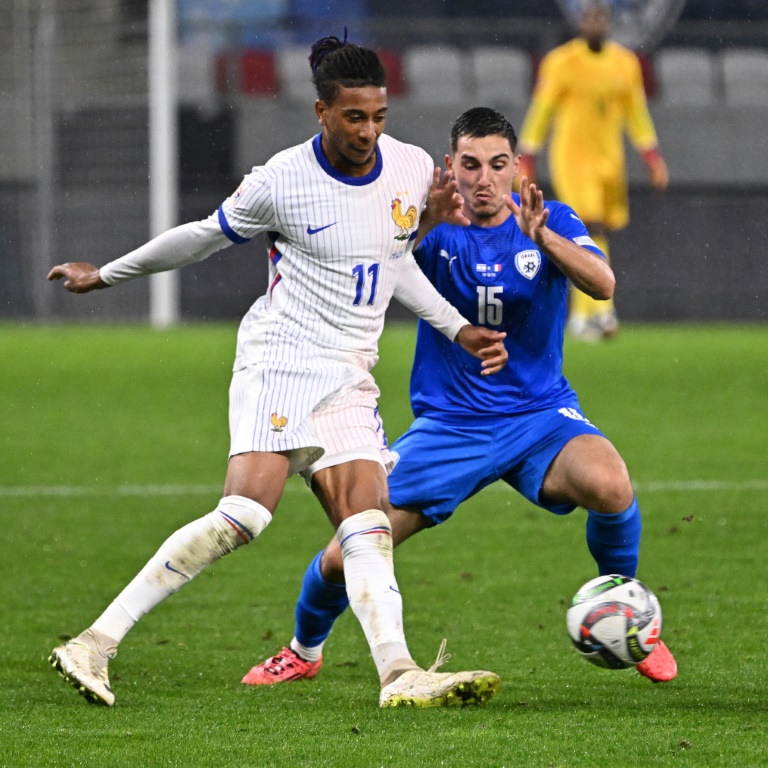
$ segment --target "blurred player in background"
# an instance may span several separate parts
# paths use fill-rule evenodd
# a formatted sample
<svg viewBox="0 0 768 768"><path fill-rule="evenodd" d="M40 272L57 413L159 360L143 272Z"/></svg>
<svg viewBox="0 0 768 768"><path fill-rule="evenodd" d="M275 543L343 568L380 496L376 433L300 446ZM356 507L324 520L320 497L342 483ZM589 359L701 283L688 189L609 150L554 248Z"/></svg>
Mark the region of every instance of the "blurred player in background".
<svg viewBox="0 0 768 768"><path fill-rule="evenodd" d="M583 414L576 394L562 375L563 346L568 280L595 298L608 299L614 290L614 274L572 208L558 202L544 203L540 190L523 178L519 195L508 196L519 166L514 129L502 114L486 108L473 108L459 117L453 127L447 167L454 172L470 227L441 224L416 242L415 259L441 294L479 324L503 331L510 362L499 374L476 385L477 363L420 320L411 383L411 403L416 420L391 449L400 456L389 478L392 511L390 517L395 546L419 531L448 520L459 504L500 478L534 504L562 516L580 506L587 509L586 539L600 574L636 575L642 520L625 463L613 445ZM308 567L297 606L295 636L287 648L253 668L242 680L247 684L272 684L316 676L322 664L322 645L347 603L339 544L334 539ZM676 661L662 642L636 669L653 681L671 680L676 674Z"/></svg>
<svg viewBox="0 0 768 768"><path fill-rule="evenodd" d="M347 42L325 37L314 44L309 58L318 98L314 105L322 132L302 145L283 151L245 177L239 189L208 219L175 228L100 269L84 262L54 266L48 279L63 278L66 289L80 294L129 279L199 261L222 248L267 232L270 243L270 288L251 308L240 325L230 396L230 457L222 497L215 510L174 533L88 630L53 650L50 661L90 701L113 705L107 665L123 638L139 619L217 559L256 538L270 522L289 476L300 472L311 485L337 532L349 600L369 643L381 682L380 706L437 706L483 702L494 693L499 681L492 672L437 673L433 671L445 658L441 652L431 670L423 671L409 654L402 627L402 604L393 569L387 474L391 462L377 406L378 389L369 371L378 359L377 344L392 295L483 362L474 367L478 379L501 368L507 359L500 332L471 326L433 287L415 263L412 251L422 209L426 206L430 222L465 222L455 182L437 170L425 151L384 136L387 100L384 68L375 52Z"/></svg>
<svg viewBox="0 0 768 768"><path fill-rule="evenodd" d="M656 132L646 103L640 65L634 53L607 38L610 25L610 11L604 3L587 1L581 17L581 36L553 50L542 60L532 101L521 130L520 143L522 164L520 173L533 182L536 178L536 157L543 147L551 123L552 133L549 149L549 166L555 196L575 209L595 241L607 257L608 251L607 233L625 227L629 219L628 196L623 137L624 129L648 168L652 188L663 191L669 182L666 165L659 152ZM577 339L590 340L613 336L619 328L613 300L596 300L574 287L571 292L568 329Z"/></svg>

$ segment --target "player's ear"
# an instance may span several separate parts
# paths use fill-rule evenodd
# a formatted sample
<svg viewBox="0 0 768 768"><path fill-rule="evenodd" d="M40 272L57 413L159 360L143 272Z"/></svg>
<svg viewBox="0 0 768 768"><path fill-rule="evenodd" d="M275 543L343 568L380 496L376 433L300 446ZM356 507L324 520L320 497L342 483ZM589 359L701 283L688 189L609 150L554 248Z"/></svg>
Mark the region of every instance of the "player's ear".
<svg viewBox="0 0 768 768"><path fill-rule="evenodd" d="M324 127L326 123L327 104L318 98L315 102L315 111L318 118L319 124Z"/></svg>
<svg viewBox="0 0 768 768"><path fill-rule="evenodd" d="M447 154L445 156L445 166L447 170L452 171L453 169L453 159L451 155Z"/></svg>

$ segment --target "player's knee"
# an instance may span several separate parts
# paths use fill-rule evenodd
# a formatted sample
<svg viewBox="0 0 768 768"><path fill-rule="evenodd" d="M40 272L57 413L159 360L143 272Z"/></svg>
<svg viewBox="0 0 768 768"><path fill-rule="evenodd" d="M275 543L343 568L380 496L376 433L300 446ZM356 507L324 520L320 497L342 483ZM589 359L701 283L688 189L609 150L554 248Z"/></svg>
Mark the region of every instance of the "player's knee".
<svg viewBox="0 0 768 768"><path fill-rule="evenodd" d="M596 510L608 514L618 514L626 510L632 502L633 494L630 486L630 489L616 487L605 490L599 497L594 507Z"/></svg>
<svg viewBox="0 0 768 768"><path fill-rule="evenodd" d="M634 494L626 466L621 462L622 471L607 472L597 494L596 504L592 507L598 511L610 514L618 514L627 509L632 502Z"/></svg>
<svg viewBox="0 0 768 768"><path fill-rule="evenodd" d="M588 507L607 514L617 514L626 510L632 502L634 494L627 467L617 453L614 457L594 469L591 475L590 489L588 495L592 497L587 504Z"/></svg>
<svg viewBox="0 0 768 768"><path fill-rule="evenodd" d="M240 496L228 496L221 499L215 510L206 516L210 523L208 530L213 544L224 554L251 542L265 529L271 520L271 515L265 507L252 499Z"/></svg>
<svg viewBox="0 0 768 768"><path fill-rule="evenodd" d="M391 562L392 556L392 538L391 529L388 518L383 511L375 509L369 509L351 516L342 521L337 530L336 536L342 557L345 564L350 560L355 559L361 562L371 561L376 563L382 556Z"/></svg>

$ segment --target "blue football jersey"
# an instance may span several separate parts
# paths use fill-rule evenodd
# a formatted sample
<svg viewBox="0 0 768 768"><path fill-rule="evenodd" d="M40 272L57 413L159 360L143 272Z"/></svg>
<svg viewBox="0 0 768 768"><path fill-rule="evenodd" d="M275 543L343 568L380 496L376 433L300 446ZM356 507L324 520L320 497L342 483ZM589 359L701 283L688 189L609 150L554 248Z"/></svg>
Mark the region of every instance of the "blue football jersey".
<svg viewBox="0 0 768 768"><path fill-rule="evenodd" d="M519 228L512 214L503 224L492 228L439 225L425 237L415 254L418 264L440 293L473 324L508 333L505 341L510 361L500 373L481 377L481 362L420 319L411 382L411 398L414 415L455 416L459 418L519 413L575 402L576 396L562 373L564 327L566 322L568 279ZM545 205L550 211L548 228L604 257L587 233L585 225L568 205L549 200ZM518 205L520 196L512 195Z"/></svg>

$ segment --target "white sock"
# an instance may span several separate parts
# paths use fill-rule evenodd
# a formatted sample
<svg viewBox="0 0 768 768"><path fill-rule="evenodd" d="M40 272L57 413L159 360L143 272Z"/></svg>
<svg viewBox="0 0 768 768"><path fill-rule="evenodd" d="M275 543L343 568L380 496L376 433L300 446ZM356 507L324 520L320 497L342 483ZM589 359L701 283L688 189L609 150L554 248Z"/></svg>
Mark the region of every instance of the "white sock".
<svg viewBox="0 0 768 768"><path fill-rule="evenodd" d="M397 660L403 662L403 668L416 668L408 650L404 634L402 616L402 601L394 574L391 530L388 519L382 510L367 510L344 520L339 527L336 534L341 546L347 592L352 609L361 625L368 641L381 680L390 676L392 661Z"/></svg>
<svg viewBox="0 0 768 768"><path fill-rule="evenodd" d="M96 621L91 627L120 642L140 618L216 560L257 537L271 521L271 513L259 503L241 496L229 496L222 499L214 511L178 530L165 541L157 552Z"/></svg>
<svg viewBox="0 0 768 768"><path fill-rule="evenodd" d="M311 647L304 646L294 637L291 642L289 647L300 657L304 660L310 662L314 662L319 661L322 657L322 650L325 641L322 641L319 645Z"/></svg>

